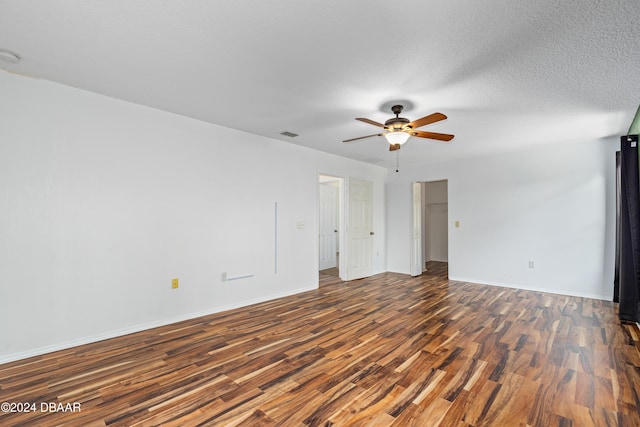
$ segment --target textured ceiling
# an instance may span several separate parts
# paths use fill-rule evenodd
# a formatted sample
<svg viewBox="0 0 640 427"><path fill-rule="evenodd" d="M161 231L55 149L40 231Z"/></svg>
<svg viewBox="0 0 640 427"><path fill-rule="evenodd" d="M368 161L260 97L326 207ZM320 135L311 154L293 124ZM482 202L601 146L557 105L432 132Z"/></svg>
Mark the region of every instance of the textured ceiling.
<svg viewBox="0 0 640 427"><path fill-rule="evenodd" d="M421 129L457 135L450 145L412 137L400 152L402 164L426 162L523 149L538 144L553 144L625 134L640 100L640 0L541 0L529 2L499 1L346 1L242 0L228 1L0 0L0 46L22 56L20 64L0 63L2 68L171 112L392 168L396 159L383 138L377 137L346 145L341 140L376 133L378 128L353 120L361 116L382 122L393 115L381 107L397 100L407 100L411 107L401 115L412 120L440 110L450 119ZM279 135L286 130L300 134L295 140Z"/></svg>

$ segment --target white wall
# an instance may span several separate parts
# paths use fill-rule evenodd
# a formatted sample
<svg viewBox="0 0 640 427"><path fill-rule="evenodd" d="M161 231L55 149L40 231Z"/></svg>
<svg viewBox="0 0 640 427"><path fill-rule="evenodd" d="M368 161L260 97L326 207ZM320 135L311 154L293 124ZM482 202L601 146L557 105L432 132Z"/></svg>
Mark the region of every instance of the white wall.
<svg viewBox="0 0 640 427"><path fill-rule="evenodd" d="M317 288L317 172L364 178L374 182L374 222L377 229L385 230L384 187L387 172L382 168L55 84L0 71L0 326L0 363L32 355L293 293ZM385 232L374 242L374 273L385 271ZM278 208L278 265L275 273L275 203ZM252 278L221 282L222 271L230 276L252 274ZM181 288L172 291L170 283L177 276ZM297 228L298 221L304 221L304 229Z"/></svg>
<svg viewBox="0 0 640 427"><path fill-rule="evenodd" d="M388 270L408 274L410 266L409 242L410 200L411 182L448 179L449 215L449 274L451 279L607 299L612 299L615 220L615 151L619 144L617 137L604 140L587 141L549 146L519 153L509 153L446 163L427 164L405 168L399 173L388 174L387 211ZM529 269L529 260L534 262L535 269ZM460 221L460 228L453 227L456 220Z"/></svg>

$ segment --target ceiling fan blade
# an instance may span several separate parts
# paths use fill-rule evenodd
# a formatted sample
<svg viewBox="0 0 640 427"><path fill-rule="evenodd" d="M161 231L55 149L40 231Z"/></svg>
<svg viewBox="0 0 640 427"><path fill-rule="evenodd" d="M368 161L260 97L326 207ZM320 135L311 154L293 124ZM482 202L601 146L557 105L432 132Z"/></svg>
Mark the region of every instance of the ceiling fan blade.
<svg viewBox="0 0 640 427"><path fill-rule="evenodd" d="M343 140L344 143L347 143L359 140L376 136L381 136L384 134L375 134L371 135L365 136Z"/></svg>
<svg viewBox="0 0 640 427"><path fill-rule="evenodd" d="M442 120L447 119L447 116L438 112L429 115L409 123L408 126L411 126L412 129L416 129L425 125L437 122Z"/></svg>
<svg viewBox="0 0 640 427"><path fill-rule="evenodd" d="M360 121L380 127L384 128L385 126L382 124L366 118L356 118L356 120Z"/></svg>
<svg viewBox="0 0 640 427"><path fill-rule="evenodd" d="M420 131L412 131L411 134L413 136L423 138L433 139L446 142L451 141L454 137L454 135L450 134L436 133L432 132Z"/></svg>
<svg viewBox="0 0 640 427"><path fill-rule="evenodd" d="M401 144L390 144L389 149L389 151L395 151L400 149L401 148Z"/></svg>

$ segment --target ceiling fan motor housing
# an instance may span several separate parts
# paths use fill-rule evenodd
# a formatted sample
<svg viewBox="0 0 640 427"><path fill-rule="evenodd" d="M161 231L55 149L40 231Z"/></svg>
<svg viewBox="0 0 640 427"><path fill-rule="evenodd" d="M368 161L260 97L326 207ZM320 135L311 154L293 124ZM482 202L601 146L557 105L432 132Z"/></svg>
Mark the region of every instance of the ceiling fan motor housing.
<svg viewBox="0 0 640 427"><path fill-rule="evenodd" d="M396 116L395 118L391 118L385 122L385 128L391 131L396 131L407 130L411 128L407 126L410 122L408 119L400 117L399 116L403 109L403 105L394 105L391 109Z"/></svg>
<svg viewBox="0 0 640 427"><path fill-rule="evenodd" d="M410 122L408 119L400 117L395 117L397 118L392 118L386 121L385 124L385 128L391 130L403 130L407 128L409 126L407 126Z"/></svg>

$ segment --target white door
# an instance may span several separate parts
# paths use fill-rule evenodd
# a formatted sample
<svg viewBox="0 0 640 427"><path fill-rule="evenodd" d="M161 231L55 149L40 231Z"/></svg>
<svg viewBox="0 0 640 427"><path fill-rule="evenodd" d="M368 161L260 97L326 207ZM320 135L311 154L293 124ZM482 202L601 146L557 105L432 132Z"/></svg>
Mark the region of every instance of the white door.
<svg viewBox="0 0 640 427"><path fill-rule="evenodd" d="M423 273L422 250L422 192L421 183L415 181L412 185L412 208L411 239L411 263L410 272L411 276L418 276Z"/></svg>
<svg viewBox="0 0 640 427"><path fill-rule="evenodd" d="M336 186L329 184L319 184L319 269L322 270L336 267L336 255L337 251L336 244L336 239L338 230L337 225L337 212L338 190Z"/></svg>
<svg viewBox="0 0 640 427"><path fill-rule="evenodd" d="M348 223L346 228L347 246L346 256L347 260L347 272L345 280L353 280L373 275L372 274L373 243L374 233L372 222L373 209L372 204L372 182L354 179L349 179L348 210Z"/></svg>

